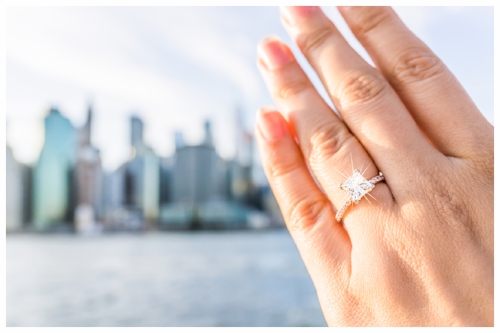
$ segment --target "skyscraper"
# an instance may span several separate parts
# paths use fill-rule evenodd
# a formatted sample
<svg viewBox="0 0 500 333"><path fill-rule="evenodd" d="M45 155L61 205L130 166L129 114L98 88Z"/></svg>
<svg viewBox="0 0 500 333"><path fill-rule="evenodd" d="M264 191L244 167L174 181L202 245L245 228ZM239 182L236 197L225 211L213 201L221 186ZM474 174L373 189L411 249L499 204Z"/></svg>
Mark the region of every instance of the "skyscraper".
<svg viewBox="0 0 500 333"><path fill-rule="evenodd" d="M72 184L72 173L74 172L76 144L76 137L75 130L70 121L65 117L55 108L51 108L44 121L45 134L44 139L44 144L34 171L33 180L34 224L35 228L40 229L45 229L71 219L74 205L72 201L72 195L74 184Z"/></svg>
<svg viewBox="0 0 500 333"><path fill-rule="evenodd" d="M136 116L135 115L131 117L131 146L136 149L138 148L136 147L141 147L144 145L143 138L143 130L144 126L142 120Z"/></svg>
<svg viewBox="0 0 500 333"><path fill-rule="evenodd" d="M199 145L177 145L171 172L172 181L168 184L171 189L171 201L162 203L160 222L166 228L187 228L222 227L234 216L235 208L229 203L228 199L226 163L217 153L213 143L211 123L207 120L204 124L205 134L203 142ZM180 136L176 133L176 139Z"/></svg>
<svg viewBox="0 0 500 333"><path fill-rule="evenodd" d="M236 128L236 154L230 169L231 189L232 197L239 202L243 203L249 200L248 195L256 189L253 186L252 176L253 142L253 137L245 127L244 122L244 116L243 109L239 107L235 108Z"/></svg>
<svg viewBox="0 0 500 333"><path fill-rule="evenodd" d="M141 211L144 220L150 224L155 223L158 217L160 200L160 162L159 158L150 147L145 144L143 140L143 130L144 126L142 120L136 116L131 117L131 129L132 159L126 164L125 185L125 203L129 209Z"/></svg>
<svg viewBox="0 0 500 333"><path fill-rule="evenodd" d="M89 106L87 112L87 118L86 122L79 132L79 142L76 165L76 186L77 194L76 196L77 204L75 212L75 224L78 231L89 231L96 227L96 222L100 219L102 212L102 183L103 181L101 160L99 150L92 145L91 140L92 118L92 107Z"/></svg>
<svg viewBox="0 0 500 333"><path fill-rule="evenodd" d="M206 121L204 125L205 133L204 141L201 145L193 146L182 146L176 149L175 161L173 172L173 201L180 203L197 204L211 200L226 199L225 182L225 163L218 155L213 144L211 125L210 121Z"/></svg>

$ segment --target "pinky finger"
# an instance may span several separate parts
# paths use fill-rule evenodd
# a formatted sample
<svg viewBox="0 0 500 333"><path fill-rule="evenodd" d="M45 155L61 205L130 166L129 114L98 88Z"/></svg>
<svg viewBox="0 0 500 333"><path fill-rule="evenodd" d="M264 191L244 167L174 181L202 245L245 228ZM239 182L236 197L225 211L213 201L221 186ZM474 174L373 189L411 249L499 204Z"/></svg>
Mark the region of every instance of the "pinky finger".
<svg viewBox="0 0 500 333"><path fill-rule="evenodd" d="M347 281L350 270L350 241L346 231L335 219L335 214L331 203L315 182L292 135L287 122L279 112L269 107L263 107L259 112L255 131L261 157L266 175L279 205L287 226L296 244L315 285L318 290L324 290L325 284L329 285L330 289L333 281L321 281L325 276L334 277L337 283L333 284L338 288L337 293Z"/></svg>

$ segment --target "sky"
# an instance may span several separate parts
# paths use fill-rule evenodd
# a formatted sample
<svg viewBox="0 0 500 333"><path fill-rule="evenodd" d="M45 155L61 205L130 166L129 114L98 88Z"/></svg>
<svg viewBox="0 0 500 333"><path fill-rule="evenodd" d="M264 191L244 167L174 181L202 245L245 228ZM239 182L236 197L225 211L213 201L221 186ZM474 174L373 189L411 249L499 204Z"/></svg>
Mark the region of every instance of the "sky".
<svg viewBox="0 0 500 333"><path fill-rule="evenodd" d="M174 153L174 130L183 131L187 144L196 144L202 140L204 119L213 121L214 138L218 152L223 158L231 158L235 151L236 108L242 108L246 127L252 132L256 111L261 105L274 104L256 68L256 45L266 35L276 35L291 46L294 53L324 98L331 104L317 77L286 33L280 22L278 7L7 7L7 141L20 163L35 164L43 144L43 119L51 105L56 107L78 127L83 124L89 102L94 106L93 144L101 150L104 167L109 171L119 167L130 156L129 121L131 115L139 115L145 123L145 141L163 158ZM458 78L487 119L493 124L493 7L395 7L403 20L445 63ZM351 34L335 7L322 7L327 15L333 20L352 46L367 60L371 61L366 52Z"/></svg>

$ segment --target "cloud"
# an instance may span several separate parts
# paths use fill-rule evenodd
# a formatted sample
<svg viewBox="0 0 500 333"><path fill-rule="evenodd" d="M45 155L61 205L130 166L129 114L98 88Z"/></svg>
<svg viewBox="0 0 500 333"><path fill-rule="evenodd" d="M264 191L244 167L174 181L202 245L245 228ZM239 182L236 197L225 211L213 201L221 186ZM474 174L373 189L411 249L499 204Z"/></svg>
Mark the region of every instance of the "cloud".
<svg viewBox="0 0 500 333"><path fill-rule="evenodd" d="M115 7L9 7L7 11L7 114L14 131L30 131L28 124L24 130L19 123L31 116L39 119L50 102L58 103L75 124L80 125L89 96L97 103L95 142L103 151L104 164L109 168L115 167L128 156L128 115L135 110L144 118L146 139L159 154L164 155L172 152L171 132L175 129L184 131L189 142L194 143L202 137L201 122L206 117L213 118L217 143L223 156L230 157L234 149L231 109L239 102L251 111L259 105L272 102L255 67L255 47L258 41L267 34L277 34L288 40L279 22L278 10L273 7ZM462 66L469 59L445 42L451 41L448 33L434 34L431 27L443 32L443 27L435 26L443 18L452 19L449 29L460 28L463 23L458 18L468 17L479 26L478 31L490 31L482 25L483 17L477 8L395 8L406 23L420 37L442 47L443 60L456 65L458 75L477 101L487 101L481 108L494 115L489 91L475 82L489 82L484 73L490 71L488 56L493 50L479 48L487 41L475 38L476 31L460 44L472 45L471 38L477 39L478 50L470 58L479 59L484 66L478 72L474 66ZM368 54L354 37L336 9L332 7L324 7L326 14L332 19L354 49L370 62ZM331 104L323 86L296 46L291 45L298 59L323 97ZM24 157L28 160L28 140L22 141L19 135L11 135ZM31 161L36 158L39 148L32 144ZM474 70L460 72L462 67Z"/></svg>
<svg viewBox="0 0 500 333"><path fill-rule="evenodd" d="M101 109L105 114L113 111L116 117L116 105L124 106L126 115L130 109L139 110L147 126L146 137L156 149L164 154L173 148L166 135L175 129L181 129L186 132L188 141L198 140L202 134L197 125L208 111L214 111L215 105L223 94L234 102L234 93L239 91L246 100L258 98L262 89L258 77L241 52L251 42L240 39L236 48L215 23L202 17L205 9L167 8L80 8L64 7L30 8L10 8L7 17L8 36L7 41L8 67L23 67L46 78L48 82L60 82L71 86L82 95L95 97L107 110ZM117 132L123 137L125 123L111 116L102 115L100 119L106 123L97 126L96 142L102 145L105 165L116 167L120 156L126 156L126 141L121 144L109 137L110 133ZM210 85L186 79L182 72L195 67L201 70L197 75L211 76ZM19 108L29 91L17 92L11 90L8 96L11 111ZM10 85L19 77L19 71L11 70ZM61 94L57 99L57 93L50 93L58 103L67 99ZM179 72L165 70L166 65L183 69ZM82 103L85 98L80 97L66 104ZM224 148L226 157L231 148L226 144ZM225 82L232 82L233 88L229 88ZM225 142L232 142L228 138L222 135ZM84 119L70 114L73 121L78 118ZM225 92L217 83L225 85ZM227 103L219 102L219 108ZM81 105L81 116L85 107ZM51 87L44 87L48 92ZM36 156L34 151L31 160Z"/></svg>
<svg viewBox="0 0 500 333"><path fill-rule="evenodd" d="M249 64L238 50L245 50L250 42L240 35L240 39L229 39L228 33L213 23L214 19L220 21L226 21L225 16L209 8L203 7L181 7L169 9L145 8L133 9L133 13L149 23L160 35L159 40L171 44L172 49L180 53L190 60L220 76L227 78L242 90L247 99L254 99L259 97L260 91L260 81L253 67ZM211 15L207 20L207 13Z"/></svg>

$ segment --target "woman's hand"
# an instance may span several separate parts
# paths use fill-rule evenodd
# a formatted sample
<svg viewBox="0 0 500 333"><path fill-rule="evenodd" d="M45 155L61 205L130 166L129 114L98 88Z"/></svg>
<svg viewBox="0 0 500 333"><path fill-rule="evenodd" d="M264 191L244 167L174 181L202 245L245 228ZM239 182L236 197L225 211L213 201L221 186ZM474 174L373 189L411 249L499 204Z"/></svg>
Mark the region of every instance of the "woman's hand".
<svg viewBox="0 0 500 333"><path fill-rule="evenodd" d="M266 38L259 46L259 67L280 112L266 106L260 110L256 131L261 155L266 173L287 225L316 287L323 312L329 325L448 325L493 326L493 129L452 74L424 43L408 30L391 8L363 7L340 8L341 13L356 37L367 50L378 68L371 67L351 48L332 23L318 7L288 7L282 10L282 23L318 75L342 118L338 117L320 96L294 58L290 49L275 38ZM348 198L338 185L352 175L353 168L363 170L367 180L382 172L386 179L357 204L353 204L343 215L343 225L335 220L335 214Z"/></svg>

